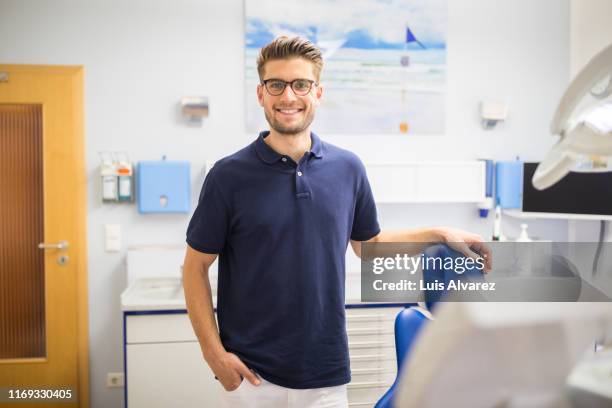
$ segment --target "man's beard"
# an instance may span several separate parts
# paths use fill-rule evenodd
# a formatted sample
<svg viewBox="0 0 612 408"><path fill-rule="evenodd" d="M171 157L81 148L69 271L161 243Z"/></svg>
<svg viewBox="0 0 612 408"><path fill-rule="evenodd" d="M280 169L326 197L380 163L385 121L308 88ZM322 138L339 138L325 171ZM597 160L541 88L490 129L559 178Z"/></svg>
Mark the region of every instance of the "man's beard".
<svg viewBox="0 0 612 408"><path fill-rule="evenodd" d="M280 134L290 135L294 135L300 133L306 129L310 126L314 119L314 110L307 113L303 120L300 122L290 126L286 126L279 122L274 117L264 110L265 117L271 128Z"/></svg>

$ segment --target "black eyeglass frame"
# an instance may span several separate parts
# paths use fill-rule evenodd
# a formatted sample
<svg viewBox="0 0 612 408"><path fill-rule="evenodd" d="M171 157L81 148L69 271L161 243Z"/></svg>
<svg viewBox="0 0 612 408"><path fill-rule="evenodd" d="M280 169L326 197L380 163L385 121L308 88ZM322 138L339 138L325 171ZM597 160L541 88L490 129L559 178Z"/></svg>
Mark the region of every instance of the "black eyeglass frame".
<svg viewBox="0 0 612 408"><path fill-rule="evenodd" d="M297 78L292 81L288 82L280 79L274 78L269 78L261 81L261 85L263 85L268 93L273 96L278 96L283 94L288 84L294 93L298 96L304 96L308 95L314 86L318 86L317 82L313 80L302 78ZM270 81L276 81L281 82L284 84L283 88L280 92L276 94L271 92L267 85ZM293 84L298 81L307 81L310 85L307 91L303 93L297 92L294 88Z"/></svg>

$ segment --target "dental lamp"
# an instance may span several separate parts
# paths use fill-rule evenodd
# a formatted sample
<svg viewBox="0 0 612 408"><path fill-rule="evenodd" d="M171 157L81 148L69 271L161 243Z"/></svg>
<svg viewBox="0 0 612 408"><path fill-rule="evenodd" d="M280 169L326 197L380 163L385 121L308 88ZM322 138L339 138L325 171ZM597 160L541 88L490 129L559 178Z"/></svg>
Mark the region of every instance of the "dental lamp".
<svg viewBox="0 0 612 408"><path fill-rule="evenodd" d="M593 58L571 83L560 102L551 125L551 134L561 136L559 140L536 169L532 181L535 188L541 190L548 188L560 180L571 171L582 172L593 172L612 171L612 167L608 166L608 160L612 153L612 43Z"/></svg>

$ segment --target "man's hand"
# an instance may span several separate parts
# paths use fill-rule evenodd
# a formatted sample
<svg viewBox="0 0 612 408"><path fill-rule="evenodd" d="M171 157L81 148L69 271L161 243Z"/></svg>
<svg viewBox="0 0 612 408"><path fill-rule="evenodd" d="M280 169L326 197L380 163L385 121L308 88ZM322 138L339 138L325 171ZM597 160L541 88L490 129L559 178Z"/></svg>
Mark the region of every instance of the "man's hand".
<svg viewBox="0 0 612 408"><path fill-rule="evenodd" d="M447 244L450 247L462 253L466 256L476 259L480 257L483 257L485 261L485 266L484 271L487 273L491 271L492 265L492 257L490 248L485 244L483 238L479 235L452 228L443 227L441 228L435 228L434 231L438 235L440 242Z"/></svg>
<svg viewBox="0 0 612 408"><path fill-rule="evenodd" d="M257 375L250 370L235 354L228 352L223 352L223 354L213 362L209 363L215 375L227 391L232 391L237 389L241 384L244 378L257 387L261 382Z"/></svg>
<svg viewBox="0 0 612 408"><path fill-rule="evenodd" d="M408 255L415 255L423 251L430 244L443 243L469 257L476 259L480 257L484 258L485 262L484 272L490 272L492 267L492 254L490 249L484 242L483 238L479 235L452 228L444 227L426 228L408 230L382 231L374 237L364 242L371 243L413 243L418 244L409 248L414 252ZM361 242L352 240L350 242L356 255L361 258Z"/></svg>

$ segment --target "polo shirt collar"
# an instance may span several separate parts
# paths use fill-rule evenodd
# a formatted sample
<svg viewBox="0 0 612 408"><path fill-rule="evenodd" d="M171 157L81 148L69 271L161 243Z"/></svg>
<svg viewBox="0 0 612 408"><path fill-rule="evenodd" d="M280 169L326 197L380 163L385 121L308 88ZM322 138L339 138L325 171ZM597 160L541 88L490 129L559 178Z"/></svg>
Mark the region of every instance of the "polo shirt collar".
<svg viewBox="0 0 612 408"><path fill-rule="evenodd" d="M317 135L313 132L311 132L311 154L315 156L313 157L319 158L319 159L323 157L323 145L321 141Z"/></svg>
<svg viewBox="0 0 612 408"><path fill-rule="evenodd" d="M260 158L260 159L266 163L271 164L281 160L283 156L270 147L269 145L265 143L264 138L268 136L270 132L268 131L261 131L255 143L255 147L257 154ZM311 132L311 147L310 154L317 158L323 158L323 148L322 143L318 136L315 133Z"/></svg>

